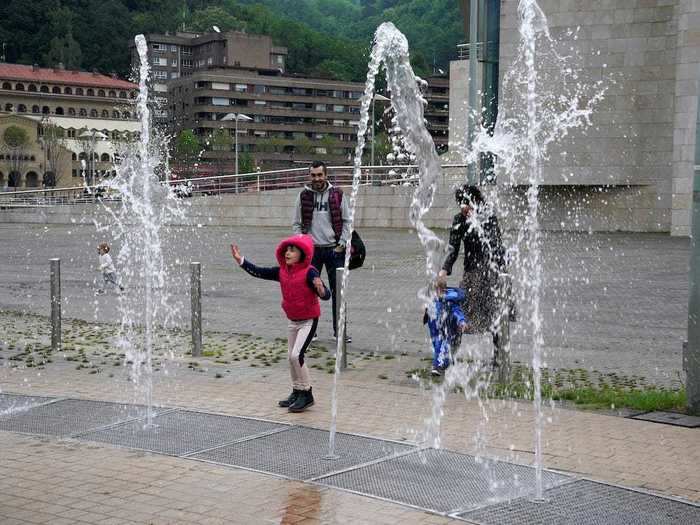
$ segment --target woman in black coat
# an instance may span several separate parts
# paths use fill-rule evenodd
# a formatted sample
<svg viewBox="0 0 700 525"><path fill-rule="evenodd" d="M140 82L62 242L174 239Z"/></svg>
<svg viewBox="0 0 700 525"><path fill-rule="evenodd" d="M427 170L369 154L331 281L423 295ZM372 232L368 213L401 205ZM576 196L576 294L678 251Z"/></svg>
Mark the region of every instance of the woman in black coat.
<svg viewBox="0 0 700 525"><path fill-rule="evenodd" d="M491 332L497 345L495 321L498 317L500 306L497 296L498 274L504 270L504 252L499 224L495 215L487 215L483 196L478 188L474 186L464 185L455 192L456 201L462 210L454 217L449 238L450 251L440 273L444 275L450 275L454 264L458 258L461 246L464 245L464 272L460 286L465 292L466 298L462 306L468 319L469 327L468 333L478 333Z"/></svg>

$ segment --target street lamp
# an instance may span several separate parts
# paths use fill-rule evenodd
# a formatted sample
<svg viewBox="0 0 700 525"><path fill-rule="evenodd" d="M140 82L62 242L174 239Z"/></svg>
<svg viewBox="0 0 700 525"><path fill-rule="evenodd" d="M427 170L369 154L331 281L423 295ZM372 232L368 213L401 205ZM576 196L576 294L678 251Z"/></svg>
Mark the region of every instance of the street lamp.
<svg viewBox="0 0 700 525"><path fill-rule="evenodd" d="M221 121L226 121L235 120L235 175L238 175L238 120L248 121L252 121L252 118L244 114L238 113L229 113L222 118ZM236 185L238 181L236 178Z"/></svg>
<svg viewBox="0 0 700 525"><path fill-rule="evenodd" d="M390 99L384 96L379 94L375 94L372 100L372 111L371 134L371 160L370 164L374 167L375 159L375 101L390 101Z"/></svg>
<svg viewBox="0 0 700 525"><path fill-rule="evenodd" d="M93 184L95 162L94 157L95 147L97 139L104 140L108 138L105 134L99 131L85 129L78 137L83 140L88 146L89 161L88 168L88 179L86 182L88 187Z"/></svg>

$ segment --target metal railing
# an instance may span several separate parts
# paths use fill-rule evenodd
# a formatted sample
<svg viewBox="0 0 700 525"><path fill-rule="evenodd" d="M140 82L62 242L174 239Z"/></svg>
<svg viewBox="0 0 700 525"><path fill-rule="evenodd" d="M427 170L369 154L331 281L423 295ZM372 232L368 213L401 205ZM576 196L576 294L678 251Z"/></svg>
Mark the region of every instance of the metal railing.
<svg viewBox="0 0 700 525"><path fill-rule="evenodd" d="M251 193L300 188L309 182L308 167L246 173L237 175L229 174L213 176L171 179L162 183L171 186L175 195L181 197L194 197L212 195ZM8 191L0 192L0 208L40 207L62 205L69 205L120 200L120 195L106 183L92 187L82 186L59 188ZM360 184L364 186L381 186L414 185L418 180L417 165L405 165L363 166ZM331 183L338 186L351 186L353 177L353 166L328 166L328 178ZM467 168L467 164L444 164L441 168L463 169Z"/></svg>

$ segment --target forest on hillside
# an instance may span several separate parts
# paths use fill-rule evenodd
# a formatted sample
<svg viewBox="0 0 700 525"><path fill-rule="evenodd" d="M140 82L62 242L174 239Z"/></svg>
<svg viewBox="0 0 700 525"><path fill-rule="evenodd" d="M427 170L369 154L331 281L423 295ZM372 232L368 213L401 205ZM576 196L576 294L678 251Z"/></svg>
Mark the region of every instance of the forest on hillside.
<svg viewBox="0 0 700 525"><path fill-rule="evenodd" d="M289 51L288 68L291 72L341 80L363 81L373 32L382 21L393 21L408 37L414 67L420 75L430 74L435 68L447 69L447 63L455 56L455 45L465 39L457 0L85 0L4 0L0 5L0 41L3 45L5 61L50 66L62 62L67 68L93 70L129 76L130 70L129 42L137 33L173 31L179 29L205 31L216 25L223 30L239 30L271 36L276 45L286 46Z"/></svg>

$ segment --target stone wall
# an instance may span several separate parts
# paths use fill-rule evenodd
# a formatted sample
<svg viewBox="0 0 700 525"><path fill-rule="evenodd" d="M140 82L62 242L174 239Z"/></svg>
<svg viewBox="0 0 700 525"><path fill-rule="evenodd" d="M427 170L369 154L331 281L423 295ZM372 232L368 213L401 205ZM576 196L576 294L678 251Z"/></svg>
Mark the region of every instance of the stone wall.
<svg viewBox="0 0 700 525"><path fill-rule="evenodd" d="M605 188L565 186L542 187L541 225L546 230L595 231L663 231L661 225L654 223L655 215L649 212L655 198L654 190L647 186ZM183 221L179 224L196 226L232 226L291 227L294 204L298 190L283 190L260 193L199 197L181 200L186 210ZM355 225L358 229L371 227L407 229L411 227L408 216L413 190L412 186L391 186L381 187L365 186L360 189ZM107 223L110 219L100 204L84 204L31 208L0 209L0 223L91 224L95 221ZM454 174L443 181L436 192L433 206L424 219L430 228L447 228L458 210L454 202L453 186L462 179L460 174ZM495 188L485 190L488 199L499 204L498 214L505 229L519 228L524 216L523 186L495 197Z"/></svg>

